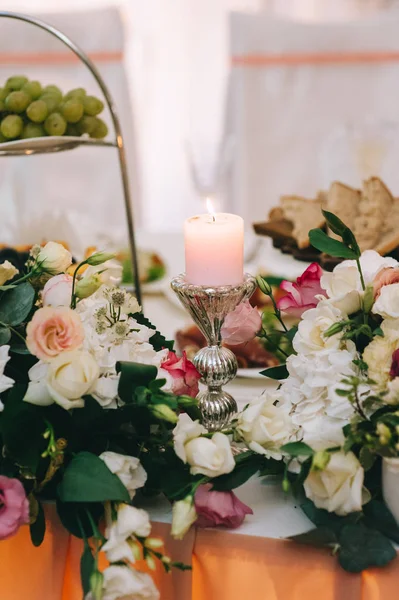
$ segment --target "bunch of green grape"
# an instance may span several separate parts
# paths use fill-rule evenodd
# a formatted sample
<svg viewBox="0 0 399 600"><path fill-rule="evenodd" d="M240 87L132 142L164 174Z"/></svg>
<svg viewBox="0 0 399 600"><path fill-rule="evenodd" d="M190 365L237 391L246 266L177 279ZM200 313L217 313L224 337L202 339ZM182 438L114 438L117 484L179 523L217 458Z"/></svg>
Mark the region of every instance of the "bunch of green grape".
<svg viewBox="0 0 399 600"><path fill-rule="evenodd" d="M48 85L44 87L37 81L30 81L26 76L12 76L6 81L5 86L0 88L0 142L46 136L81 136L87 133L91 138L102 139L108 134L107 124L97 116L103 111L104 106L103 102L94 96L88 95L83 88L76 88L63 95L62 91L55 85Z"/></svg>

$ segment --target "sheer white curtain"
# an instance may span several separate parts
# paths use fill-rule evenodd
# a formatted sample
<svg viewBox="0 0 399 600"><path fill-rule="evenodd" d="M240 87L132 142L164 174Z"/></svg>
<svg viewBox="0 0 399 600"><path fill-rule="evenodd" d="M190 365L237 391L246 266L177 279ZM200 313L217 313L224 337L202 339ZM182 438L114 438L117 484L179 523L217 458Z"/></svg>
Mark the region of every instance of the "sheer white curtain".
<svg viewBox="0 0 399 600"><path fill-rule="evenodd" d="M31 13L88 9L114 4L120 5L125 16L128 42L127 55L127 69L131 84L134 116L137 132L143 203L143 226L148 229L180 229L184 217L203 209L191 182L185 146L187 141L211 154L216 152L222 130L225 90L228 72L228 12L232 10L257 10L263 4L261 0L58 0L2 0L2 9Z"/></svg>

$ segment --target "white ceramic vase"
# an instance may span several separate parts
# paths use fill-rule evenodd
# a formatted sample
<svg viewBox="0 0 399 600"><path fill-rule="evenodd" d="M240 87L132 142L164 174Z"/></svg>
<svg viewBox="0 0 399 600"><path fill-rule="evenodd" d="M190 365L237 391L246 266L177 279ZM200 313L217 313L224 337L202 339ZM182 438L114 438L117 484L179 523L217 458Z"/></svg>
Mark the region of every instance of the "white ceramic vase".
<svg viewBox="0 0 399 600"><path fill-rule="evenodd" d="M385 502L398 523L399 525L399 458L383 458L382 477L382 489Z"/></svg>

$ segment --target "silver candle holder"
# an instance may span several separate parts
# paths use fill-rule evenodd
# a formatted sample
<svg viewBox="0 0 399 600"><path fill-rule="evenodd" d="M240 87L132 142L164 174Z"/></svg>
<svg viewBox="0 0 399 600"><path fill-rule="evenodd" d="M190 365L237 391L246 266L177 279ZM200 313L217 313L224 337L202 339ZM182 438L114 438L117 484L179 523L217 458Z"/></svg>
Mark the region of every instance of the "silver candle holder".
<svg viewBox="0 0 399 600"><path fill-rule="evenodd" d="M187 282L183 273L172 280L171 287L191 316L207 340L207 347L201 349L193 359L194 364L201 375L201 382L207 385L207 390L201 391L197 396L204 426L210 431L218 431L225 427L237 411L237 405L235 399L221 388L234 378L237 372L238 364L235 355L228 349L221 346L221 330L225 317L241 303L252 295L256 287L256 280L252 275L245 274L242 284L214 287L193 285Z"/></svg>

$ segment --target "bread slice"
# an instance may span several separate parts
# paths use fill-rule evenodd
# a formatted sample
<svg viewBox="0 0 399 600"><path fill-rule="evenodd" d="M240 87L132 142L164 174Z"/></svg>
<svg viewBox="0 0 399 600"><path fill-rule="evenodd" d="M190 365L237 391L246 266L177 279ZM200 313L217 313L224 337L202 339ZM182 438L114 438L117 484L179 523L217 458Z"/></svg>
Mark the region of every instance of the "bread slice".
<svg viewBox="0 0 399 600"><path fill-rule="evenodd" d="M334 181L331 185L327 195L327 210L339 217L350 229L354 229L356 219L359 209L359 204L361 197L361 192L337 181ZM339 237L329 230L329 235L339 240Z"/></svg>
<svg viewBox="0 0 399 600"><path fill-rule="evenodd" d="M389 190L381 180L377 177L372 177L363 183L363 189L360 201L358 207L358 213L355 219L353 230L359 245L362 251L369 249L376 249L379 247L384 247L389 240L388 247L393 241L393 234L398 222L392 218L392 214L395 201L393 196ZM397 238L399 242L399 234Z"/></svg>
<svg viewBox="0 0 399 600"><path fill-rule="evenodd" d="M309 231L314 228L319 228L324 226L325 220L321 211L322 203L320 199L311 200L297 196L282 196L280 199L280 206L283 210L285 219L292 222L293 226L293 230L292 234L295 239L299 249L301 249L309 247Z"/></svg>

